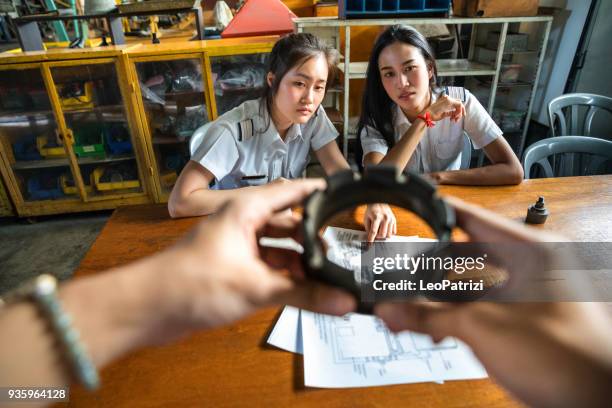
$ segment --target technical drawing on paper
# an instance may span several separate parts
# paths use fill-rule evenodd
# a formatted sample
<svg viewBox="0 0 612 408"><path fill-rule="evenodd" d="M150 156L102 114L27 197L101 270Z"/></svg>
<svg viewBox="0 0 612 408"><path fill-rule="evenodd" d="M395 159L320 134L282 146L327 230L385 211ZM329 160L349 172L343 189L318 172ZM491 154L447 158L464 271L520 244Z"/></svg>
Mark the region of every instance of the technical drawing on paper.
<svg viewBox="0 0 612 408"><path fill-rule="evenodd" d="M412 332L405 332L397 335L390 332L381 320L369 316L349 315L339 318L315 313L314 317L317 324L328 326L323 330L331 334L329 338L334 364L352 364L358 373L365 375L366 371L362 365L369 363L380 363L379 371L382 376L386 373L385 367L387 363L394 361L418 359L426 363L429 369L433 370L429 360L435 357L440 358L444 361L444 355L436 352L458 349L458 344L454 338L448 338L438 344L433 343L428 336ZM355 324L355 319L360 319L359 324ZM450 363L445 361L445 365Z"/></svg>
<svg viewBox="0 0 612 408"><path fill-rule="evenodd" d="M367 240L367 234L363 231L328 226L325 231L322 238L327 246L327 251L326 255L329 260L347 269L354 271L354 277L355 281L360 282L362 273L369 272L361 269L362 243ZM411 242L432 242L436 240L421 238L417 236L394 236L384 241L388 243ZM366 275L366 281L369 275ZM379 247L379 251L383 248Z"/></svg>
<svg viewBox="0 0 612 408"><path fill-rule="evenodd" d="M328 227L325 231L323 238L328 247L327 256L329 260L350 270L354 271L356 281L360 279L359 277L361 261L361 242L367 239L366 232L334 227Z"/></svg>
<svg viewBox="0 0 612 408"><path fill-rule="evenodd" d="M382 321L373 316L354 314L338 317L301 311L305 375L306 385L321 387L355 387L431 381L438 382L459 379L483 378L487 376L486 372L467 346L454 338L448 338L436 345L428 336L406 331L398 334L393 334L387 329Z"/></svg>

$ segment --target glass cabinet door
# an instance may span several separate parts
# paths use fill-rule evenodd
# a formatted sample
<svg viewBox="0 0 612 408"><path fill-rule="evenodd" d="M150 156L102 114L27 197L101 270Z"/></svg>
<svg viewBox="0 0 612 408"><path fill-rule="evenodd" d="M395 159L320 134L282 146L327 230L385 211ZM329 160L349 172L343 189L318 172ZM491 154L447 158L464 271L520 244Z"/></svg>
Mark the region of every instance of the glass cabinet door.
<svg viewBox="0 0 612 408"><path fill-rule="evenodd" d="M0 70L0 139L6 159L24 202L48 200L58 200L81 199L76 191L63 189L61 180L67 178L72 179L69 159L59 133L43 78L41 68L37 66L33 68Z"/></svg>
<svg viewBox="0 0 612 408"><path fill-rule="evenodd" d="M73 137L73 148L85 187L87 197L102 198L143 192L143 182L136 158L134 147L135 140L128 125L127 114L118 82L115 62L93 63L89 62L83 65L51 66L51 74L58 93L60 105L68 128ZM61 186L67 191L76 191L74 179L68 176L61 179Z"/></svg>
<svg viewBox="0 0 612 408"><path fill-rule="evenodd" d="M261 96L264 84L264 80L266 73L266 59L269 53L255 53L251 54L220 56L211 56L210 59L217 114L221 115L244 102L248 100L255 99Z"/></svg>
<svg viewBox="0 0 612 408"><path fill-rule="evenodd" d="M13 207L3 182L0 178L0 217L10 216L14 215Z"/></svg>
<svg viewBox="0 0 612 408"><path fill-rule="evenodd" d="M138 80L148 127L154 152L163 195L168 196L179 174L190 158L189 141L195 130L208 122L208 112L205 95L202 75L203 69L200 55L189 58L135 62L136 72Z"/></svg>

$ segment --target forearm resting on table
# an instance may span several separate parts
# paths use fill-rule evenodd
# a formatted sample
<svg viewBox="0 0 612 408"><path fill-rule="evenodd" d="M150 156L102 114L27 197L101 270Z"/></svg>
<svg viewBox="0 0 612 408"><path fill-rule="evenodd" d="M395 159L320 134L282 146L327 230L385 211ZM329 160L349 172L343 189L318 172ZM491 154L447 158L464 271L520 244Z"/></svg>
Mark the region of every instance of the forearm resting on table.
<svg viewBox="0 0 612 408"><path fill-rule="evenodd" d="M248 189L261 188L261 186L227 190L212 190L208 187L215 178L214 174L199 163L194 161L189 161L178 178L173 188L168 201L168 210L171 217L175 218L208 215L213 213L220 209L229 199L239 197L244 189Z"/></svg>
<svg viewBox="0 0 612 408"><path fill-rule="evenodd" d="M80 333L80 339L96 367L101 367L131 350L166 340L167 333L174 316L168 296L161 296L162 289L167 292L168 286L160 276L150 277L162 264L157 256L135 263L126 268L119 268L100 275L75 280L60 286L59 297L63 309L71 318L73 327ZM67 364L48 321L40 313L36 305L29 301L21 301L0 311L0 367L8 368L0 371L0 386L56 386L67 385L73 381Z"/></svg>
<svg viewBox="0 0 612 408"><path fill-rule="evenodd" d="M524 174L522 166L509 144L503 137L498 137L494 141L483 147L484 152L489 159L493 164L478 168L450 171L435 172L429 175L440 184L475 185L512 185L519 184L523 181Z"/></svg>
<svg viewBox="0 0 612 408"><path fill-rule="evenodd" d="M220 209L227 201L241 196L245 189L252 191L263 186L255 186L253 187L248 187L225 190L212 190L205 187L185 194L180 192L173 192L168 203L168 210L171 217L176 218L206 215L214 213Z"/></svg>
<svg viewBox="0 0 612 408"><path fill-rule="evenodd" d="M483 186L490 185L510 185L521 184L523 177L522 169L520 172L513 164L507 163L499 163L477 168L432 173L432 177L438 184L473 185L479 185Z"/></svg>

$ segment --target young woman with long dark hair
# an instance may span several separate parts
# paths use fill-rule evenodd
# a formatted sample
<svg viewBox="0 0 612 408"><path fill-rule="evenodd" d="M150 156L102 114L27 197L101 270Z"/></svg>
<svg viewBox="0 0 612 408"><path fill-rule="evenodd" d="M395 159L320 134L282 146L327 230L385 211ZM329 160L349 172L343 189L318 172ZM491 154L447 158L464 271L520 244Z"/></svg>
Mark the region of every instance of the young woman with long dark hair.
<svg viewBox="0 0 612 408"><path fill-rule="evenodd" d="M403 25L396 25L388 28L377 38L370 57L360 119L358 126L358 134L363 153L363 165L385 163L427 174L436 182L442 184L486 185L519 184L523 178L523 171L520 162L503 136L502 132L475 97L468 91L462 88L457 92L464 96L463 100L446 95L443 88L438 88L436 83L437 71L434 55L426 39L414 28ZM465 130L476 150L482 148L492 164L479 168L459 170L464 140L463 135Z"/></svg>

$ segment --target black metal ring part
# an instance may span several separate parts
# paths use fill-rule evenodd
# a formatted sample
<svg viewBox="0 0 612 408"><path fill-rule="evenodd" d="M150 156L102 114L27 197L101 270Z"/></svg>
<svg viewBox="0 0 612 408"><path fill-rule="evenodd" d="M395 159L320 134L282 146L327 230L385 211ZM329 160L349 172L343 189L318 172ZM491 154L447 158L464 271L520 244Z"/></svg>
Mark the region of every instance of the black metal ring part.
<svg viewBox="0 0 612 408"><path fill-rule="evenodd" d="M327 179L327 190L314 192L304 200L303 223L304 251L302 255L302 262L307 276L331 285L343 288L353 294L357 299L361 299L361 287L354 277L354 272L332 262L327 257L318 232L332 216L342 211L361 204L386 203L409 210L425 221L436 235L438 242L433 251L438 250L450 241L451 232L455 224L455 212L444 200L439 197L434 186L418 174L406 171L399 173L395 167L385 166L370 166L363 175L349 170L338 172ZM373 304L360 302L359 312L371 313ZM441 279L441 276L430 276L431 280Z"/></svg>

